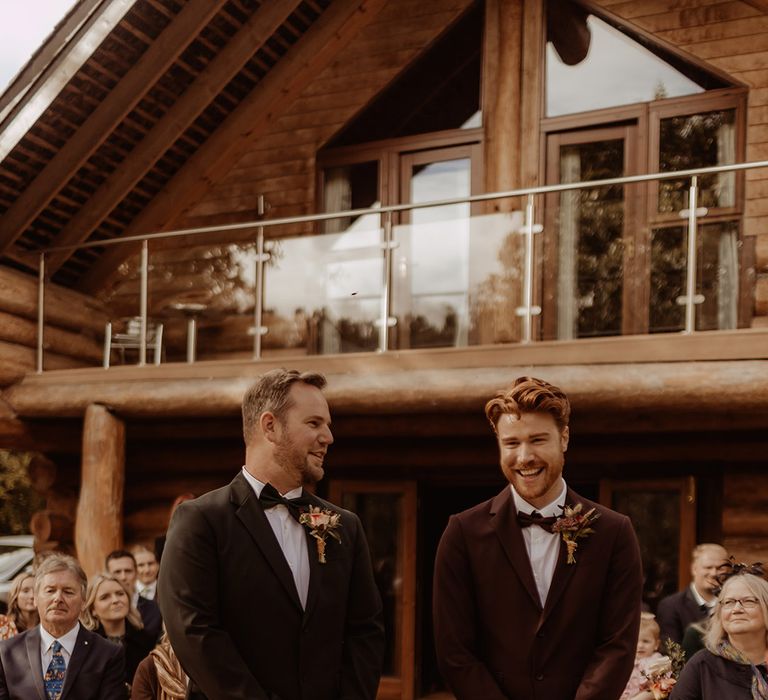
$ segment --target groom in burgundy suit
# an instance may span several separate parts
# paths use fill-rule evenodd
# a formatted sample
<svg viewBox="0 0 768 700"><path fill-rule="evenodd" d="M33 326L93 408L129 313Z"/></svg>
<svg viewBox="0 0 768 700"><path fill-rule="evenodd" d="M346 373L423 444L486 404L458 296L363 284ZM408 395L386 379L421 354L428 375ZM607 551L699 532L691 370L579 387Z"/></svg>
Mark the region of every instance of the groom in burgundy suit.
<svg viewBox="0 0 768 700"><path fill-rule="evenodd" d="M435 568L433 612L437 655L442 675L458 700L618 700L632 671L638 635L642 585L641 560L636 536L628 518L583 498L566 486L562 473L568 441L570 405L564 392L542 380L525 377L487 403L485 412L498 438L501 468L510 483L498 496L451 518L439 545Z"/></svg>

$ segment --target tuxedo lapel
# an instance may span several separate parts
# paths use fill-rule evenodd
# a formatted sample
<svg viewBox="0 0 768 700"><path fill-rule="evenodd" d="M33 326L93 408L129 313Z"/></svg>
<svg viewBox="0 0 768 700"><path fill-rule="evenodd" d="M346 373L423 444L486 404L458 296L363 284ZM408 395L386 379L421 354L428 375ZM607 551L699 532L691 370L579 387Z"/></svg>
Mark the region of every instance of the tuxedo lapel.
<svg viewBox="0 0 768 700"><path fill-rule="evenodd" d="M41 665L41 638L39 625L29 631L25 639L27 656L34 686L37 691L40 700L46 700L43 678L43 671Z"/></svg>
<svg viewBox="0 0 768 700"><path fill-rule="evenodd" d="M514 503L510 490L507 486L491 503L492 526L495 531L501 546L524 587L537 607L541 610L541 604L521 529L517 521Z"/></svg>
<svg viewBox="0 0 768 700"><path fill-rule="evenodd" d="M236 514L260 549L278 579L295 605L301 610L302 608L295 582L287 561L263 510L251 487L242 475L238 474L231 483L230 500L237 506Z"/></svg>
<svg viewBox="0 0 768 700"><path fill-rule="evenodd" d="M91 649L90 643L88 639L89 634L81 624L77 637L74 649L66 669L65 679L60 700L65 700L73 685Z"/></svg>
<svg viewBox="0 0 768 700"><path fill-rule="evenodd" d="M560 535L559 550L558 557L552 581L547 597L540 625L544 622L559 600L577 569L579 563L580 557L576 556L576 564L567 564L567 546ZM581 502L581 498L574 492L568 489L566 496L566 505L575 505ZM583 539L579 543L580 546L588 541Z"/></svg>

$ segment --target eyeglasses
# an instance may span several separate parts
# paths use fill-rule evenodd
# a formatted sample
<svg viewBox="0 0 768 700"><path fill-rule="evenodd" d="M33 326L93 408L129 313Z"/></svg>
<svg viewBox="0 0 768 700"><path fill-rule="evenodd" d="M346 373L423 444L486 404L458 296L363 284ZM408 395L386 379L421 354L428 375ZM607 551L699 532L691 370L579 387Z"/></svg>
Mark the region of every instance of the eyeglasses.
<svg viewBox="0 0 768 700"><path fill-rule="evenodd" d="M721 608L725 610L730 610L734 609L737 603L741 605L743 609L747 610L756 608L759 604L759 600L755 597L736 598L727 598L720 601Z"/></svg>

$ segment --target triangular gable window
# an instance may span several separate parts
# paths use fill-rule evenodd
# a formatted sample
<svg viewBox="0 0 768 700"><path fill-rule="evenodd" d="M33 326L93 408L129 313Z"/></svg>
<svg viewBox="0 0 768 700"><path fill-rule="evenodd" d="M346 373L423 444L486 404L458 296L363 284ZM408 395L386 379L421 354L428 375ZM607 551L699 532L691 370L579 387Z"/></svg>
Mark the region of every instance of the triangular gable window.
<svg viewBox="0 0 768 700"><path fill-rule="evenodd" d="M694 64L643 36L630 34L628 30L607 17L601 17L572 0L549 0L547 4L546 93L546 116L551 117L693 94L731 86L726 80Z"/></svg>

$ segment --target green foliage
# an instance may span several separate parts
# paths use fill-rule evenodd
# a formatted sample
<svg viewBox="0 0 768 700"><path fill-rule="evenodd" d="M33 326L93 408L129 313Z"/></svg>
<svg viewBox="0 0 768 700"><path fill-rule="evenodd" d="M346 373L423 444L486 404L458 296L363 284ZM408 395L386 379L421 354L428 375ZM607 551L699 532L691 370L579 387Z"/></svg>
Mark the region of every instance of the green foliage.
<svg viewBox="0 0 768 700"><path fill-rule="evenodd" d="M42 498L32 490L30 483L27 468L31 459L31 454L6 450L0 450L0 535L6 535L25 534L29 532L29 524L32 514L43 507Z"/></svg>

